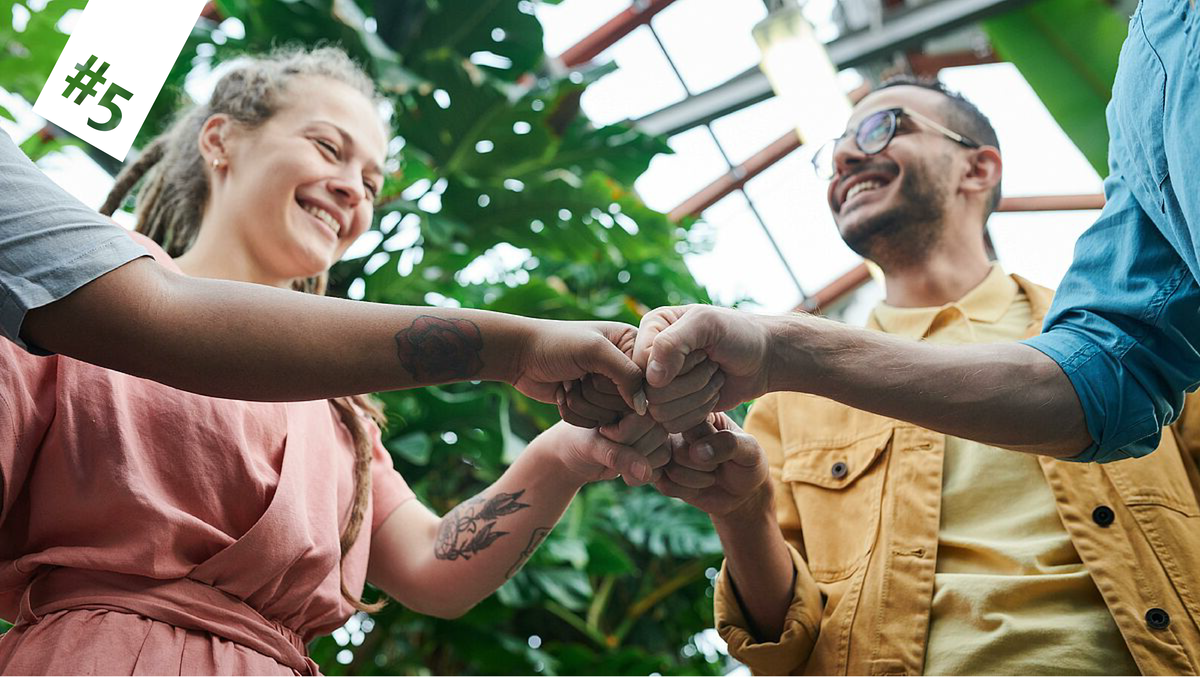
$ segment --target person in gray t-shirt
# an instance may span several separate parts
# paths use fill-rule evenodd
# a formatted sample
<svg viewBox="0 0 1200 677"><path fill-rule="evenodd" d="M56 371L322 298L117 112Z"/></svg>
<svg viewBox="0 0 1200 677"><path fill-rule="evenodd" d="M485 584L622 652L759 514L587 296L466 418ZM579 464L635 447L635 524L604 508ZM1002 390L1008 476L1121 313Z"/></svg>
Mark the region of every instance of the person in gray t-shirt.
<svg viewBox="0 0 1200 677"><path fill-rule="evenodd" d="M466 345L432 331L420 346L405 346L409 353L462 356L461 368L441 371L436 382L488 380L507 381L531 397L549 403L566 396L560 384L594 372L616 381L626 402L645 413L642 373L619 347L631 346L636 328L620 323L539 320L477 310L382 305L314 296L254 284L193 278L171 272L150 258L121 228L77 201L41 173L4 132L0 131L0 333L30 351L57 353L209 396L265 401L310 400L433 384L424 370L410 370L398 355L398 333L436 318L473 324L481 340Z"/></svg>

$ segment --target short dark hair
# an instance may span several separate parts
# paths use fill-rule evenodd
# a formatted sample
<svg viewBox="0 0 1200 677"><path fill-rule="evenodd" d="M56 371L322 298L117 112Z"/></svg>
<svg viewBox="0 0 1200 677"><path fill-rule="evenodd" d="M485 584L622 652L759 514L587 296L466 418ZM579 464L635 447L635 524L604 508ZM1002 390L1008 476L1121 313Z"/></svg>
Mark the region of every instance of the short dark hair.
<svg viewBox="0 0 1200 677"><path fill-rule="evenodd" d="M949 89L941 82L936 79L900 75L889 78L874 88L872 92L899 86L909 86L930 90L942 94L946 101L942 108L945 126L979 143L1000 149L998 138L990 120L974 104L957 92ZM1001 199L1001 188L999 182L994 189L988 203L985 218L995 211Z"/></svg>

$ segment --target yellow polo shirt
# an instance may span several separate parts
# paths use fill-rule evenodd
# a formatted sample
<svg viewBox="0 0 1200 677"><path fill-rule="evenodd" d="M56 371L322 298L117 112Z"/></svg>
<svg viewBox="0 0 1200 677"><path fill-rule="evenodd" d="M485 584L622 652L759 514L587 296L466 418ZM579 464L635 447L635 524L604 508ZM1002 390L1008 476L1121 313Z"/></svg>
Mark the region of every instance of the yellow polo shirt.
<svg viewBox="0 0 1200 677"><path fill-rule="evenodd" d="M1040 674L1051 668L1056 674L1140 674L1116 624L1057 514L1055 500L1035 456L946 436L936 570L924 670L925 674ZM883 331L937 343L978 343L1011 342L1021 339L1032 318L1030 302L1015 281L996 264L983 282L956 302L937 308L898 308L882 304L875 309L869 323Z"/></svg>

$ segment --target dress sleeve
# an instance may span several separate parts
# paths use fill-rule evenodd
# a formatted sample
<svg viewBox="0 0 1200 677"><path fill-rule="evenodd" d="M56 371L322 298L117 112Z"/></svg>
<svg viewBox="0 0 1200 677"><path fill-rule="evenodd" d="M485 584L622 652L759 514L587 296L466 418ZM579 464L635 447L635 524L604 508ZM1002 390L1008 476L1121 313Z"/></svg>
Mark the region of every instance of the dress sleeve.
<svg viewBox="0 0 1200 677"><path fill-rule="evenodd" d="M1105 183L1107 203L1099 219L1077 242L1074 261L1062 283L1044 323L1044 333L1024 342L1056 360L1071 382L1079 398L1093 444L1071 460L1104 462L1146 455L1158 447L1162 428L1180 416L1186 394L1200 379L1200 288L1190 270L1143 210L1116 168Z"/></svg>
<svg viewBox="0 0 1200 677"><path fill-rule="evenodd" d="M768 394L756 403L746 419L745 430L757 440L767 455L777 517L795 568L795 579L792 596L780 638L774 642L760 642L755 638L740 602L733 582L724 563L717 579L714 600L714 616L718 632L727 643L730 655L747 665L754 674L786 675L802 672L817 638L822 610L821 595L804 559L799 513L789 490L781 478L784 457L778 420L778 397Z"/></svg>
<svg viewBox="0 0 1200 677"><path fill-rule="evenodd" d="M4 523L13 504L20 494L38 450L46 435L56 410L57 357L39 357L23 352L10 342L0 340L0 526Z"/></svg>
<svg viewBox="0 0 1200 677"><path fill-rule="evenodd" d="M20 329L27 312L61 299L91 281L146 253L143 248L130 239L123 229L78 201L43 174L23 153L6 133L0 130L0 335L31 351L37 352L36 348L23 344L20 338Z"/></svg>
<svg viewBox="0 0 1200 677"><path fill-rule="evenodd" d="M409 500L414 499L415 495L402 476L395 468L390 454L383 445L380 428L372 421L368 421L373 447L373 455L371 468L372 488L372 517L371 530L373 534L396 509Z"/></svg>

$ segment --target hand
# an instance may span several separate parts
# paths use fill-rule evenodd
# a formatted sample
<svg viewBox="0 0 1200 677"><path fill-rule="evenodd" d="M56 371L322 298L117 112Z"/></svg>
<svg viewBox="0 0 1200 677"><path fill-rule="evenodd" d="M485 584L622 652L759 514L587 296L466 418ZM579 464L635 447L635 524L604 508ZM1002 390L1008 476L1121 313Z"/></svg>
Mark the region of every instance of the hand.
<svg viewBox="0 0 1200 677"><path fill-rule="evenodd" d="M610 380L604 377L589 374L581 379L563 383L557 395L557 400L560 417L573 425L586 428L594 428L620 421L624 416L633 412L620 395L616 385Z"/></svg>
<svg viewBox="0 0 1200 677"><path fill-rule="evenodd" d="M671 384L662 388L645 388L650 414L654 420L664 424L667 432L680 432L690 428L705 420L717 401L724 377L715 364L706 360L704 351L694 351L688 355L682 372ZM592 428L618 421L631 412L619 394L615 385L606 378L589 374L579 381L565 383L558 399L560 416L566 421L576 426Z"/></svg>
<svg viewBox="0 0 1200 677"><path fill-rule="evenodd" d="M688 354L682 370L668 385L662 387L646 386L645 390L649 406L649 414L664 427L667 432L677 433L689 430L705 422L718 403L726 377L714 361L708 360L704 350L697 350Z"/></svg>
<svg viewBox="0 0 1200 677"><path fill-rule="evenodd" d="M658 388L666 387L683 372L689 355L702 349L709 359L718 365L725 379L720 396L714 407L714 411L724 411L767 392L771 358L771 333L764 317L735 310L702 305L657 308L643 317L635 342L633 361L645 370L647 385Z"/></svg>
<svg viewBox="0 0 1200 677"><path fill-rule="evenodd" d="M770 492L768 467L764 452L754 438L745 432L725 414L712 414L707 421L681 435L671 435L672 457L662 475L655 483L656 488L665 495L677 497L715 517L724 516L762 497L764 492Z"/></svg>
<svg viewBox="0 0 1200 677"><path fill-rule="evenodd" d="M577 322L538 320L523 350L517 357L517 368L512 383L519 391L541 402L556 403L562 383L577 380L588 374L600 375L615 383L622 400L632 410L645 414L647 403L642 387L643 372L630 358L637 330L630 325L613 322Z"/></svg>
<svg viewBox="0 0 1200 677"><path fill-rule="evenodd" d="M654 472L652 479L657 479L661 474L660 469L670 461L671 449L668 443L669 433L649 415L640 416L633 412L628 412L618 422L602 426L598 431L601 436L615 443L629 446L643 455L646 462Z"/></svg>
<svg viewBox="0 0 1200 677"><path fill-rule="evenodd" d="M664 444L666 436L665 432L656 437L652 428L641 424L626 425L624 432L626 438L635 437L629 445L610 440L595 430L584 429L561 422L553 426L541 436L542 444L538 446L548 450L580 484L620 477L630 486L638 486L652 481L654 477L651 460L661 466L669 460L669 453ZM646 432L640 435L633 435L640 428L645 428ZM662 447L664 451L654 454L654 447Z"/></svg>

